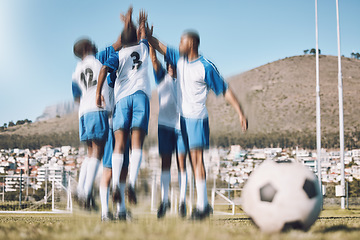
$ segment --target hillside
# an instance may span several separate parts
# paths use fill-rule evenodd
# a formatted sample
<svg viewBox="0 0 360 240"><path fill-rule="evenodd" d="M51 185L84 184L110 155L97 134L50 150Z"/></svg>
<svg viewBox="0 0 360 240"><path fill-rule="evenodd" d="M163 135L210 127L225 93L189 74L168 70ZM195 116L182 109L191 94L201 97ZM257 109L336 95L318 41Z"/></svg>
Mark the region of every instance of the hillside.
<svg viewBox="0 0 360 240"><path fill-rule="evenodd" d="M299 136L305 134L303 138L310 136L312 142L308 144L313 145L316 127L315 82L315 55L303 55L283 59L264 65L227 79L230 86L236 94L242 104L248 118L249 128L246 134L241 133L238 118L231 106L225 102L223 97L215 97L214 93L209 94L207 104L209 112L211 141L214 145L235 143L241 140L256 145L261 145L259 138L265 138L273 134L283 134L281 138L292 133ZM323 138L330 134L336 137L339 123L338 116L337 57L321 55L320 62L321 119ZM351 134L358 131L360 123L359 119L360 115L358 109L360 105L360 60L346 58L342 58L343 87L344 103L344 122L346 133ZM73 114L41 122L36 122L31 124L9 128L6 132L0 133L0 138L12 135L17 135L30 137L35 134L39 135L64 134L78 132L77 114ZM149 135L146 141L146 145L151 145L157 142L158 95L155 89L150 102L151 108Z"/></svg>
<svg viewBox="0 0 360 240"><path fill-rule="evenodd" d="M242 103L249 120L249 133L288 131L315 131L316 127L315 68L315 55L304 55L284 59L264 65L228 79L232 88ZM321 126L324 133L337 132L339 124L338 107L338 74L337 57L321 55L320 61ZM344 123L346 131L351 131L360 125L358 107L360 103L360 60L346 58L342 58L343 89L344 103ZM207 102L212 122L213 131L231 132L237 129L237 121L231 108L225 104L222 98L216 99L212 94ZM217 129L220 125L225 129Z"/></svg>

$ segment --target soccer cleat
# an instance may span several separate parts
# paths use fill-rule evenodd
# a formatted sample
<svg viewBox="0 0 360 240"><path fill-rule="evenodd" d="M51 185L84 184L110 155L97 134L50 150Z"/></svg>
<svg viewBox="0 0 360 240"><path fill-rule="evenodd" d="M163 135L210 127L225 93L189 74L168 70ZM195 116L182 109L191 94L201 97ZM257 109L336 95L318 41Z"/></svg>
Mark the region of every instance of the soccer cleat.
<svg viewBox="0 0 360 240"><path fill-rule="evenodd" d="M187 214L186 206L185 202L181 202L181 204L179 206L179 214L181 218L185 218Z"/></svg>
<svg viewBox="0 0 360 240"><path fill-rule="evenodd" d="M161 203L158 209L157 214L157 218L159 219L164 217L166 213L166 212L170 207L170 201L166 202L168 203L162 202Z"/></svg>
<svg viewBox="0 0 360 240"><path fill-rule="evenodd" d="M109 211L107 214L106 212L106 214L101 216L101 221L104 222L109 222L113 220L113 217Z"/></svg>
<svg viewBox="0 0 360 240"><path fill-rule="evenodd" d="M126 210L127 211L121 212L116 213L115 218L116 220L121 221L132 221L133 217L132 219L132 215L130 211Z"/></svg>
<svg viewBox="0 0 360 240"><path fill-rule="evenodd" d="M135 190L130 184L127 188L128 198L129 203L132 204L136 205L137 204L137 200Z"/></svg>
<svg viewBox="0 0 360 240"><path fill-rule="evenodd" d="M116 202L121 203L121 195L120 191L119 186L116 186L114 190L113 188L113 192L112 196L114 204Z"/></svg>
<svg viewBox="0 0 360 240"><path fill-rule="evenodd" d="M198 221L204 220L204 219L209 217L213 212L213 211L210 205L208 204L203 211L201 211L196 208L193 211L191 215L191 220Z"/></svg>

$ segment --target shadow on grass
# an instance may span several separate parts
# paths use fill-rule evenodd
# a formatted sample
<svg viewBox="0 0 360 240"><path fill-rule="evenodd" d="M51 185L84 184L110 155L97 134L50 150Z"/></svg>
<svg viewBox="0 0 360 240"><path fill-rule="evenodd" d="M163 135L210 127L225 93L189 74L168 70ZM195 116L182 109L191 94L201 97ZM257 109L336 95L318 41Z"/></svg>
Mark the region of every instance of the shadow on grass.
<svg viewBox="0 0 360 240"><path fill-rule="evenodd" d="M329 227L327 227L324 229L316 231L317 232L325 233L329 233L341 231L350 232L360 231L360 228L356 227L349 227L345 225L341 224L342 225L337 225Z"/></svg>

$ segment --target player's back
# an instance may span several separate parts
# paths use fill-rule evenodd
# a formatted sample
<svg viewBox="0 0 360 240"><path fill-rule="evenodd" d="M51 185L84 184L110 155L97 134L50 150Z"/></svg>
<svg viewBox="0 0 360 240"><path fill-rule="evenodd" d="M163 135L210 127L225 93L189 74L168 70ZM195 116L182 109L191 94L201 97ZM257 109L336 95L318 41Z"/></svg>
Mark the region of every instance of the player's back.
<svg viewBox="0 0 360 240"><path fill-rule="evenodd" d="M117 71L117 78L115 82L114 90L115 94L116 102L122 98L130 95L138 91L142 91L150 97L151 93L150 82L148 74L149 48L147 40L142 40L139 44L132 46L123 48L118 52L119 58L119 65Z"/></svg>
<svg viewBox="0 0 360 240"><path fill-rule="evenodd" d="M176 80L172 78L169 74L165 74L163 80L158 84L159 106L159 110L158 121L159 125L162 125L179 129L180 125L179 118L180 120L179 110L177 104L176 81Z"/></svg>
<svg viewBox="0 0 360 240"><path fill-rule="evenodd" d="M78 63L75 71L73 74L73 81L79 89L81 93L79 109L79 117L83 115L88 112L99 111L104 110L97 107L95 99L96 95L97 82L100 70L102 66L101 62L92 55L87 55L82 61ZM105 102L105 110L109 110L106 108L110 107L109 100L109 91L108 87L104 85L102 92Z"/></svg>

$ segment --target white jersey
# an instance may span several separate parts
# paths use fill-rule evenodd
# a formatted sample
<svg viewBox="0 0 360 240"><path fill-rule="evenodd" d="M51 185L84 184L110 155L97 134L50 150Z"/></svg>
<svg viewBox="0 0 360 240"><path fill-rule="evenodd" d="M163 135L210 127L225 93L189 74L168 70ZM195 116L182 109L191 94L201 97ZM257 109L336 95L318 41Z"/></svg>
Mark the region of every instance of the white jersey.
<svg viewBox="0 0 360 240"><path fill-rule="evenodd" d="M208 117L206 105L207 94L211 88L216 95L224 94L227 89L227 84L220 75L213 63L202 56L191 62L184 56L180 56L179 51L168 47L166 54L166 61L168 61L177 68L177 77L178 81L177 90L178 102L181 116L187 118L200 119L204 119Z"/></svg>
<svg viewBox="0 0 360 240"><path fill-rule="evenodd" d="M161 67L158 73L159 74L155 74L155 80L158 85L159 105L158 124L161 125L173 128L180 129L180 116L178 106L177 107L176 79L173 79L170 75L165 73L165 70Z"/></svg>
<svg viewBox="0 0 360 240"><path fill-rule="evenodd" d="M134 93L138 91L143 91L150 99L151 93L150 80L148 75L149 47L147 40L143 39L136 45L124 48L123 47L120 51L113 54L110 57L104 64L110 68L110 72L115 71L117 77L115 81L114 86L115 101L116 103L121 99Z"/></svg>
<svg viewBox="0 0 360 240"><path fill-rule="evenodd" d="M112 104L110 98L111 97L110 88L105 84L102 90L102 94L104 98L105 102L105 109L99 108L96 105L96 93L98 78L99 73L102 66L101 62L92 55L87 55L82 61L77 64L75 71L72 76L73 80L73 93L75 90L76 94L74 96L80 96L79 117L80 117L86 113L96 111L102 111L104 110L111 111L111 106Z"/></svg>

